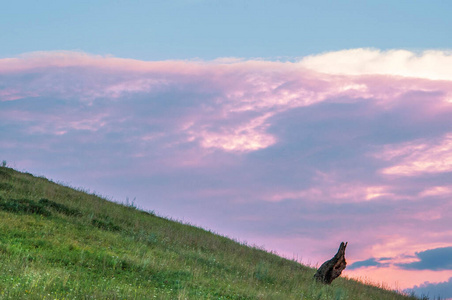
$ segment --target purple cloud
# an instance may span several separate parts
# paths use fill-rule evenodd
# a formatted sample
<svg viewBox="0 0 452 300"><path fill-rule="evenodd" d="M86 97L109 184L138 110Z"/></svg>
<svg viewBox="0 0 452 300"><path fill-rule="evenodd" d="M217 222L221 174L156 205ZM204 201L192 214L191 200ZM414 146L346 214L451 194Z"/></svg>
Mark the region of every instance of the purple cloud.
<svg viewBox="0 0 452 300"><path fill-rule="evenodd" d="M426 250L421 252L416 252L415 255L419 260L415 262L400 264L398 266L405 269L422 270L452 270L452 247L445 247L439 248Z"/></svg>
<svg viewBox="0 0 452 300"><path fill-rule="evenodd" d="M348 267L349 270L353 270L358 268L367 267L386 267L390 264L386 263L382 263L381 261L385 261L385 259L381 259L372 258L365 260L361 261L357 261L355 262L349 266Z"/></svg>
<svg viewBox="0 0 452 300"><path fill-rule="evenodd" d="M336 52L302 59L298 62L252 61L233 59L210 61L170 61L150 62L69 52L36 53L0 60L0 157L21 169L78 186L86 187L119 201L135 197L140 207L211 229L217 232L260 245L286 256L298 255L303 261L315 264L329 258L339 242L346 239L352 264L372 264L368 257L392 257L391 265L407 263L402 257L435 248L451 246L452 234L451 174L452 92L450 69L442 67L450 62L450 55L444 52L413 53L359 49L353 52ZM406 287L422 283L412 281Z"/></svg>
<svg viewBox="0 0 452 300"><path fill-rule="evenodd" d="M440 299L452 299L452 276L448 281L436 283L425 282L425 283L418 285L406 290L407 293L413 292L419 296L425 295L431 299L436 299L436 297L440 297Z"/></svg>

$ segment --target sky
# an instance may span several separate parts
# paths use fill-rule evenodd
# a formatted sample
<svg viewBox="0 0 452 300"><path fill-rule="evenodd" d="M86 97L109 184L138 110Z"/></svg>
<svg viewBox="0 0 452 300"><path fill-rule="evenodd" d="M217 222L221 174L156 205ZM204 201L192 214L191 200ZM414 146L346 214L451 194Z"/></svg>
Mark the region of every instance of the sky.
<svg viewBox="0 0 452 300"><path fill-rule="evenodd" d="M0 17L0 158L15 168L96 193L118 202L132 201L140 208L204 228L316 267L334 255L341 241L347 241L347 268L343 275L404 291L452 299L452 51L450 5L443 1L194 1L38 1L11 1L1 4Z"/></svg>

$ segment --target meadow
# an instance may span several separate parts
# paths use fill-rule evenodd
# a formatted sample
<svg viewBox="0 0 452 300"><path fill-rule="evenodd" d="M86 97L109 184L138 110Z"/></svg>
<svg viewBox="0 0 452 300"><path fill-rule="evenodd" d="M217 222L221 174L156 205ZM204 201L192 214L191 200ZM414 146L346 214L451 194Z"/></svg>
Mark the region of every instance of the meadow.
<svg viewBox="0 0 452 300"><path fill-rule="evenodd" d="M248 245L203 229L158 216L152 212L140 210L132 204L118 204L94 194L53 182L45 178L14 170L4 164L0 169L0 299L290 299L317 300L366 299L409 300L418 298L346 278L338 278L330 286L317 283L313 278L315 269Z"/></svg>

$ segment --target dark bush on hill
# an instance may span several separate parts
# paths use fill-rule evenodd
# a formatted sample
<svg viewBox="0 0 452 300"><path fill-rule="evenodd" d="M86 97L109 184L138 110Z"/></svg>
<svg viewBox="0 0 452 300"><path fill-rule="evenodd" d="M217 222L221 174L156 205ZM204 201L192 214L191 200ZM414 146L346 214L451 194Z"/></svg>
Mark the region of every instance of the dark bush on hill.
<svg viewBox="0 0 452 300"><path fill-rule="evenodd" d="M46 216L50 216L51 214L45 207L38 203L32 200L26 199L10 199L6 200L4 199L0 199L0 209L6 211L16 213L34 214Z"/></svg>
<svg viewBox="0 0 452 300"><path fill-rule="evenodd" d="M120 231L121 229L121 227L116 225L110 220L106 220L106 221L98 219L93 219L91 224L101 229L109 231Z"/></svg>
<svg viewBox="0 0 452 300"><path fill-rule="evenodd" d="M71 208L65 205L43 198L44 199L40 199L38 203L43 206L50 208L58 212L68 216L81 216L82 214L79 210Z"/></svg>

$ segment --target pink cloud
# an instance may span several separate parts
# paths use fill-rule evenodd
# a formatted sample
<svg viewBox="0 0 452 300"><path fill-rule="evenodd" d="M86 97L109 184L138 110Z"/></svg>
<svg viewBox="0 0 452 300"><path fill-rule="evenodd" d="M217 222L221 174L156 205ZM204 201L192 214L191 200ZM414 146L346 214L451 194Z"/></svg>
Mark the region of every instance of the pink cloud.
<svg viewBox="0 0 452 300"><path fill-rule="evenodd" d="M428 188L420 193L421 198L422 197L431 196L439 196L448 195L452 194L452 186L435 186Z"/></svg>
<svg viewBox="0 0 452 300"><path fill-rule="evenodd" d="M389 197L393 199L398 197L390 191L390 187L384 186L366 186L359 183L337 183L329 186L327 185L320 185L305 190L295 191L286 191L272 195L267 199L270 201L276 201L276 202L289 199L297 199L301 198L305 199L309 199L313 201L338 202L344 203L345 202L359 202L375 200L381 197Z"/></svg>
<svg viewBox="0 0 452 300"><path fill-rule="evenodd" d="M376 154L377 157L385 160L397 162L396 164L382 170L382 174L389 175L408 176L432 173L437 173L452 172L452 134L448 133L439 139L433 140L421 140L397 145L385 146L385 149L380 153Z"/></svg>
<svg viewBox="0 0 452 300"><path fill-rule="evenodd" d="M178 61L148 62L110 57L105 57L76 52L29 53L18 58L0 60L0 68L4 74L36 72L47 75L27 83L26 89L16 86L9 90L0 91L0 99L5 100L19 99L27 97L77 97L90 103L100 98L116 99L139 93L156 94L184 85L190 85L200 93L215 91L222 95L216 99L220 109L215 109L216 119L228 121L240 114L244 117L239 121L243 125L225 127L212 124L216 130L207 129L205 122L212 122L212 116L191 121L193 125L190 130L196 132L202 146L207 148L214 147L230 151L246 151L267 148L275 143L276 137L265 131L270 126L266 120L270 117L300 107L310 106L332 98L346 97L352 102L364 99L374 99L375 103L393 101L406 92L424 85L426 90L438 90L442 88L431 83L398 79L396 83L383 77L370 77L364 78L349 76L350 72L336 72L343 75L321 75L322 68L309 65L310 70L305 69L304 63L312 58L307 58L300 63L234 60L225 62L220 60L210 62L192 61ZM400 58L400 55L357 49L358 53L363 53L363 59L390 56L389 61ZM443 53L426 53L425 60L430 60L432 55L437 55L437 60L446 60L450 57ZM365 74L392 75L391 71L386 72L374 71L371 67ZM350 55L341 52L315 58L321 62L328 61L329 55ZM247 112L253 112L259 115L244 116ZM90 70L89 78L85 73L86 68ZM382 69L390 66L383 64Z"/></svg>

